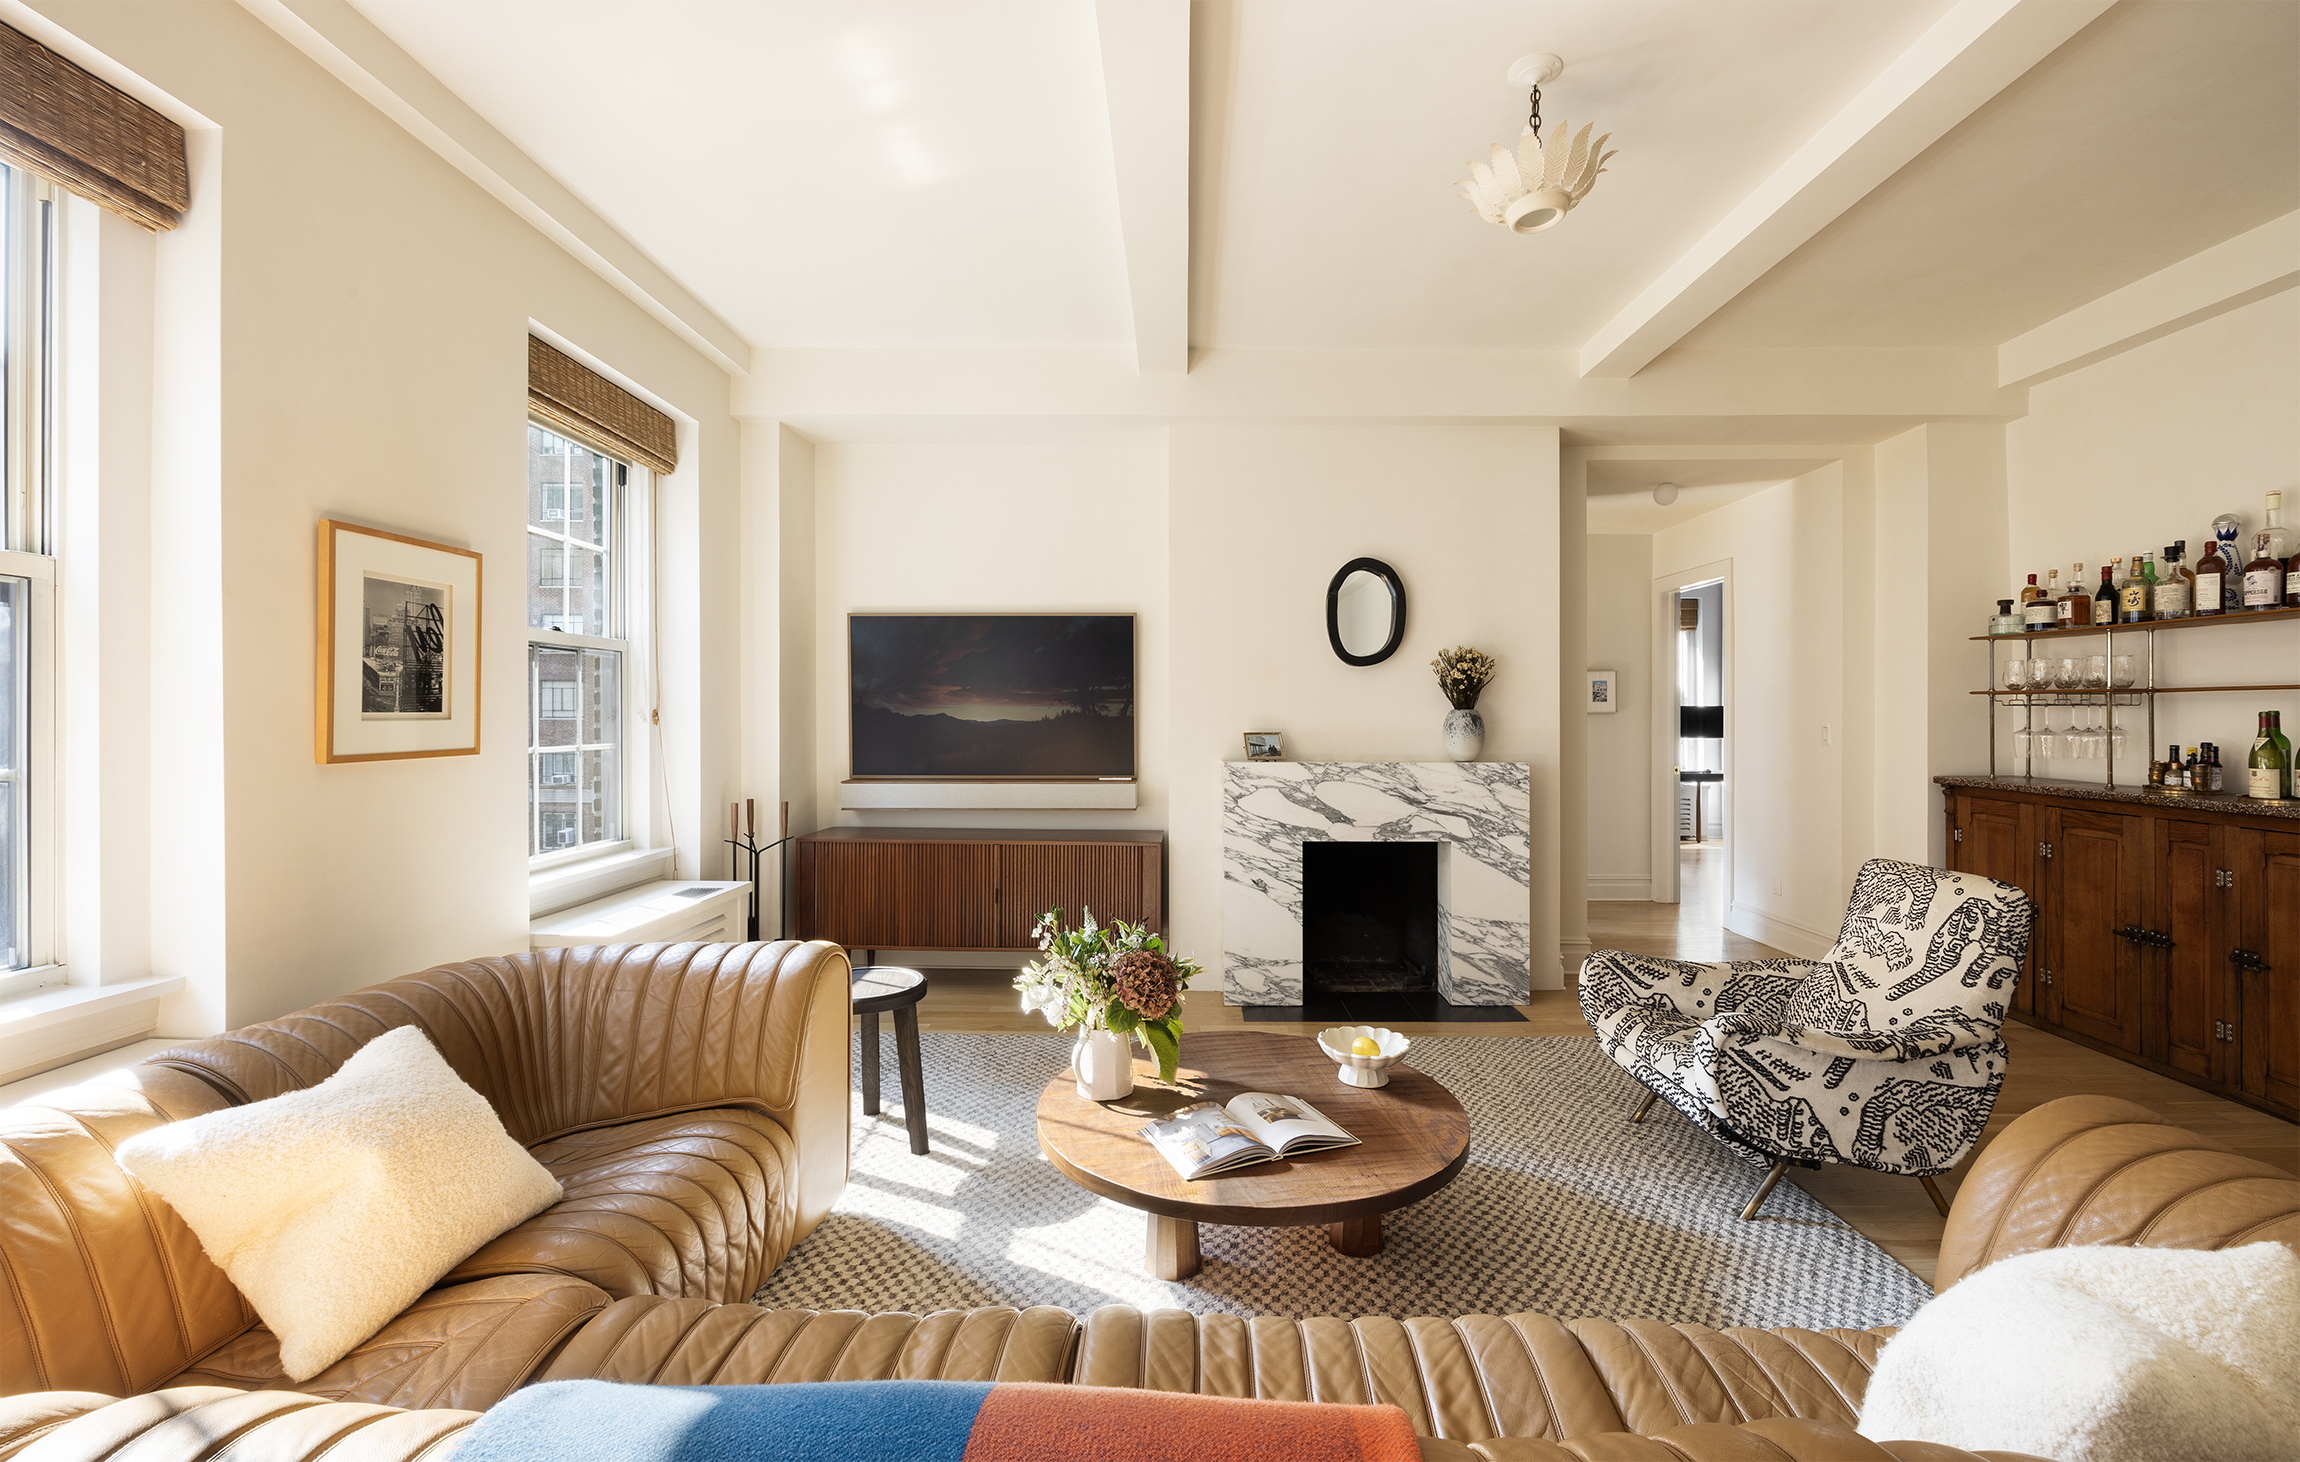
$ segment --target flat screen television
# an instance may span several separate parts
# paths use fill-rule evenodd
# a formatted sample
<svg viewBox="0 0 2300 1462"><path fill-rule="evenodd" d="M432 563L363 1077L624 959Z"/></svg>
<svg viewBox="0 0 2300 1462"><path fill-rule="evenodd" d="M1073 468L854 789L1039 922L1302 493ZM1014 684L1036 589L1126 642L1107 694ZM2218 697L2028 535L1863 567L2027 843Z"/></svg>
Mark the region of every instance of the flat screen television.
<svg viewBox="0 0 2300 1462"><path fill-rule="evenodd" d="M1043 781L1129 779L1136 775L1136 617L1130 614L934 614L860 613L849 615L851 775L854 779Z"/></svg>

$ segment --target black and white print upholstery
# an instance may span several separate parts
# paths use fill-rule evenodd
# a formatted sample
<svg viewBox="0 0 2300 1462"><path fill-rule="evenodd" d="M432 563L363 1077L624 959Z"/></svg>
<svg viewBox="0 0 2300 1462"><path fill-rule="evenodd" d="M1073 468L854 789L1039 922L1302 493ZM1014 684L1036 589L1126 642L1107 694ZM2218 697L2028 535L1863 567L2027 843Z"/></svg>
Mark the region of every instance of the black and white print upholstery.
<svg viewBox="0 0 2300 1462"><path fill-rule="evenodd" d="M1976 1142L1993 1108L2007 1062L2000 1027L2028 945L2033 908L2022 891L1994 880L1875 858L1860 869L1839 939L1825 959L1691 963L1619 951L1596 951L1583 962L1580 1005L1608 1055L1677 1110L1759 1166L1782 1160L1850 1164L1913 1177L1944 1172Z"/></svg>

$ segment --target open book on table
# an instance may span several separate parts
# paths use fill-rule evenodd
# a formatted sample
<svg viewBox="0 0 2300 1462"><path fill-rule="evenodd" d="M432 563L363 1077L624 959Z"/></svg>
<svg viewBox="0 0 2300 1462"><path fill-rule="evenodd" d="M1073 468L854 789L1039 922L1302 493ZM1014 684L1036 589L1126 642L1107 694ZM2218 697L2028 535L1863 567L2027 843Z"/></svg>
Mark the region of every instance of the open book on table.
<svg viewBox="0 0 2300 1462"><path fill-rule="evenodd" d="M1356 1144L1360 1141L1298 1097L1247 1092L1222 1105L1206 1102L1189 1106L1140 1130L1187 1181L1305 1152Z"/></svg>

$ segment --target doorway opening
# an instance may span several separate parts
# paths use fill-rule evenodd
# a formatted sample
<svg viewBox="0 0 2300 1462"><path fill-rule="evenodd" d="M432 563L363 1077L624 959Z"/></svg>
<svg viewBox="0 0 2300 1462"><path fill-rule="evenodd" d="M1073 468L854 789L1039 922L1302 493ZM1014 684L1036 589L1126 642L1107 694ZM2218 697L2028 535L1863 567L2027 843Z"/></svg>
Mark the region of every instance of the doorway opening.
<svg viewBox="0 0 2300 1462"><path fill-rule="evenodd" d="M1732 595L1731 564L1727 561L1699 566L1655 579L1657 606L1655 657L1657 689L1652 747L1656 800L1653 849L1653 900L1678 904L1677 923L1698 919L1703 936L1721 936L1734 856L1730 733L1734 718L1731 642Z"/></svg>

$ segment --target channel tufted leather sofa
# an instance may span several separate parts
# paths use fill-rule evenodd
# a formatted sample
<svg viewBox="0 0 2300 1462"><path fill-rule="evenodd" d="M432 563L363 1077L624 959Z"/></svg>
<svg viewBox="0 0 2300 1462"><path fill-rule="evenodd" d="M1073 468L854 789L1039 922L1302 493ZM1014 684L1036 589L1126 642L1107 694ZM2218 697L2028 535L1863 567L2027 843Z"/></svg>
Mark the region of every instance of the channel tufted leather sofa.
<svg viewBox="0 0 2300 1462"><path fill-rule="evenodd" d="M672 1385L891 1378L1040 1381L1289 1399L1391 1402L1408 1411L1433 1462L1727 1462L1731 1458L1959 1462L1974 1455L1923 1443L1870 1444L1850 1430L1886 1331L1737 1329L1524 1315L1411 1320L1205 1316L1108 1306L1083 1319L1048 1307L896 1314L762 1310L741 1301L833 1202L846 1173L848 966L834 946L783 944L552 951L445 967L152 1058L126 1087L84 1087L0 1116L0 1459L211 1458L393 1462L446 1458L479 1412L525 1383L577 1377ZM110 1145L147 1126L314 1083L385 1028L420 1022L450 1061L568 1186L566 1202L496 1240L334 1369L285 1390L271 1338L172 1213L143 1194L109 1160ZM1983 1152L1957 1195L1942 1246L1942 1287L2007 1254L2080 1242L2211 1248L2274 1238L2300 1245L2300 1181L2115 1099L2075 1096L2024 1115Z"/></svg>

